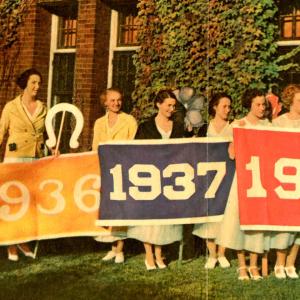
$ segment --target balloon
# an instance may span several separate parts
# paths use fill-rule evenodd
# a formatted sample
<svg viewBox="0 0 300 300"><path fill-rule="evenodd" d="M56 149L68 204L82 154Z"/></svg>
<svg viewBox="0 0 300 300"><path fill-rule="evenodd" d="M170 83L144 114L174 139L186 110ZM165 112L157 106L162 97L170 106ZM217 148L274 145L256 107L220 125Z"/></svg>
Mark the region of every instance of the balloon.
<svg viewBox="0 0 300 300"><path fill-rule="evenodd" d="M186 114L186 119L192 127L200 127L203 123L202 114L201 116L200 111L196 110L188 110Z"/></svg>
<svg viewBox="0 0 300 300"><path fill-rule="evenodd" d="M190 101L189 106L188 105L189 110L199 110L203 109L204 105L204 97L196 95L192 97Z"/></svg>
<svg viewBox="0 0 300 300"><path fill-rule="evenodd" d="M185 107L186 111L184 120L186 125L190 125L193 127L199 127L204 123L200 112L202 108L203 110L204 104L204 97L202 96L196 95L195 92L194 88L188 87L182 87L181 89L177 89L173 91L178 101L179 102Z"/></svg>
<svg viewBox="0 0 300 300"><path fill-rule="evenodd" d="M188 87L184 87L182 88L181 88L179 93L179 97L181 101L180 102L184 104L189 102L192 97L193 97L195 92L193 88Z"/></svg>

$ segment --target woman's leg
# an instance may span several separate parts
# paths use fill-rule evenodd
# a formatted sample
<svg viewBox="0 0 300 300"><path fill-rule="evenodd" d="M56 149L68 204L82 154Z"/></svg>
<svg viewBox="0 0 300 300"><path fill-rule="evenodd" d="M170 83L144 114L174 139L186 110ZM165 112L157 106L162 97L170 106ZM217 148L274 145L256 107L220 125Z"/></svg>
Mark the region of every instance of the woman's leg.
<svg viewBox="0 0 300 300"><path fill-rule="evenodd" d="M278 250L280 249L276 250L276 261L275 265L278 266L285 266L286 262L287 249L286 251L286 249L282 250Z"/></svg>
<svg viewBox="0 0 300 300"><path fill-rule="evenodd" d="M255 280L261 279L262 277L260 275L257 264L258 256L258 254L253 252L250 252L250 265L248 270L249 270L250 277Z"/></svg>
<svg viewBox="0 0 300 300"><path fill-rule="evenodd" d="M215 241L211 239L207 239L206 242L207 247L209 252L209 257L216 258L217 258L217 250L216 252L217 247Z"/></svg>
<svg viewBox="0 0 300 300"><path fill-rule="evenodd" d="M225 257L225 253L226 249L225 247L219 245L218 248L218 257Z"/></svg>
<svg viewBox="0 0 300 300"><path fill-rule="evenodd" d="M217 262L217 253L216 251L217 247L215 241L211 239L207 239L206 241L207 249L208 247L209 256L205 264L204 268L207 269L213 269L215 266Z"/></svg>
<svg viewBox="0 0 300 300"><path fill-rule="evenodd" d="M286 278L286 274L285 273L284 268L286 261L287 250L286 249L282 250L278 250L280 249L276 250L276 261L275 265L274 270L275 277L279 279L283 279Z"/></svg>
<svg viewBox="0 0 300 300"><path fill-rule="evenodd" d="M246 262L245 255L244 251L237 251L238 263L238 270L239 274L238 279L241 280L248 280L249 278L248 276Z"/></svg>
<svg viewBox="0 0 300 300"><path fill-rule="evenodd" d="M123 263L124 261L124 254L123 252L124 240L118 240L116 243L115 253L116 253L115 259L115 263Z"/></svg>
<svg viewBox="0 0 300 300"><path fill-rule="evenodd" d="M118 240L116 244L115 252L118 253L119 253L123 252L124 242L124 240Z"/></svg>
<svg viewBox="0 0 300 300"><path fill-rule="evenodd" d="M156 261L160 264L164 264L162 256L162 247L158 245L155 245L155 255Z"/></svg>
<svg viewBox="0 0 300 300"><path fill-rule="evenodd" d="M23 253L32 253L32 252L29 247L27 243L21 243L23 244L18 244L18 246L21 250Z"/></svg>
<svg viewBox="0 0 300 300"><path fill-rule="evenodd" d="M12 261L17 261L18 259L18 253L17 246L15 245L10 245L10 247L9 245L7 249L8 253L8 259Z"/></svg>
<svg viewBox="0 0 300 300"><path fill-rule="evenodd" d="M222 246L219 245L218 248L217 253L219 265L223 268L227 268L230 267L230 263L229 262L225 256L225 252L226 248Z"/></svg>
<svg viewBox="0 0 300 300"><path fill-rule="evenodd" d="M146 259L147 264L151 267L155 266L154 258L152 248L152 244L146 243L144 243L144 244Z"/></svg>
<svg viewBox="0 0 300 300"><path fill-rule="evenodd" d="M295 244L291 247L291 248L286 260L286 267L294 267L298 252L299 248L299 245Z"/></svg>
<svg viewBox="0 0 300 300"><path fill-rule="evenodd" d="M294 279L300 278L299 277L299 275L297 273L294 265L296 260L299 248L299 245L295 244L291 247L291 248L286 260L286 264L285 271L288 277Z"/></svg>

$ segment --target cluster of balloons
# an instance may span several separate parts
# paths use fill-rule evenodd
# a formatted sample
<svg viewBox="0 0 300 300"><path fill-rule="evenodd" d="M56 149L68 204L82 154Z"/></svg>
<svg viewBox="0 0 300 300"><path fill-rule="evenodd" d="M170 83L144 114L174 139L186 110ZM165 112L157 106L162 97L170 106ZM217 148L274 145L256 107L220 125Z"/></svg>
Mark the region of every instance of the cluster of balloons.
<svg viewBox="0 0 300 300"><path fill-rule="evenodd" d="M201 96L197 95L194 88L188 87L183 87L174 91L173 91L178 101L182 104L185 109L184 124L185 122L186 127L191 126L194 128L199 128L203 125L204 121L201 114L201 110L203 109L205 100L203 96Z"/></svg>

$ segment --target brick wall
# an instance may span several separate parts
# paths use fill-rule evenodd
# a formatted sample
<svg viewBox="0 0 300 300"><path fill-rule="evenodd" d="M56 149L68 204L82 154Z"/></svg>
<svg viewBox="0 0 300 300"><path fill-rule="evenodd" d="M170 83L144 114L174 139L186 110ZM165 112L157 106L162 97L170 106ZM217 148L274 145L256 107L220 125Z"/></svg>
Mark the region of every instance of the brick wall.
<svg viewBox="0 0 300 300"><path fill-rule="evenodd" d="M77 41L76 54L74 103L80 108L83 113L85 122L84 128L81 137L81 151L88 151L91 147L94 121L103 113L99 104L98 96L100 91L107 87L107 76L109 52L110 20L110 8L99 0L79 0L77 31Z"/></svg>
<svg viewBox="0 0 300 300"><path fill-rule="evenodd" d="M41 72L43 79L43 84L39 94L39 99L46 101L47 97L47 84L48 80L49 58L51 31L50 33L51 25L51 14L42 8L36 5L34 0L29 8L19 29L19 42L14 45L7 53L10 59L7 65L11 70L8 80L0 86L0 112L1 112L5 104L17 96L21 91L15 83L15 81L19 74L28 68L35 67ZM0 154L3 154L3 144L0 151Z"/></svg>
<svg viewBox="0 0 300 300"><path fill-rule="evenodd" d="M103 108L100 107L98 94L107 87L107 79L109 51L110 23L111 9L100 0L78 0L77 44L76 49L75 71L74 78L74 104L78 106L83 113L85 123L80 142L81 148L77 151L88 151L91 147L94 121L103 114ZM43 8L35 4L34 0L23 23L20 32L20 43L10 50L10 55L19 54L13 65L13 78L9 81L9 85L4 88L0 86L0 112L8 100L13 99L20 91L14 82L19 73L30 67L35 67L42 73L43 79L43 83L42 88L39 94L39 98L46 101L47 97L47 89L49 65L50 46L51 36L51 14Z"/></svg>

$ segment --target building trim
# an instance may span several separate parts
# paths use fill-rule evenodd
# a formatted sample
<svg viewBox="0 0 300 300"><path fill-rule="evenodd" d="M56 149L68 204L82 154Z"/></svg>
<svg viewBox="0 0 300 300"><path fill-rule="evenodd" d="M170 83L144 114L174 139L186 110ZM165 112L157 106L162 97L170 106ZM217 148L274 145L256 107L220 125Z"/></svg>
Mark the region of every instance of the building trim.
<svg viewBox="0 0 300 300"><path fill-rule="evenodd" d="M299 46L300 44L300 40L291 40L289 41L278 41L277 44L279 46Z"/></svg>

